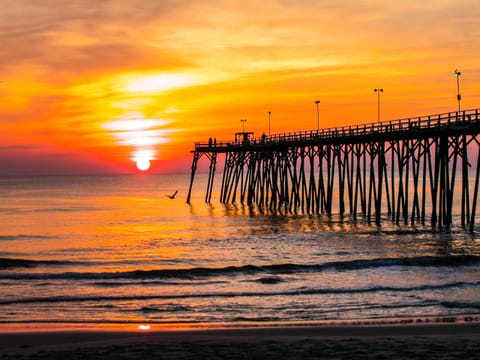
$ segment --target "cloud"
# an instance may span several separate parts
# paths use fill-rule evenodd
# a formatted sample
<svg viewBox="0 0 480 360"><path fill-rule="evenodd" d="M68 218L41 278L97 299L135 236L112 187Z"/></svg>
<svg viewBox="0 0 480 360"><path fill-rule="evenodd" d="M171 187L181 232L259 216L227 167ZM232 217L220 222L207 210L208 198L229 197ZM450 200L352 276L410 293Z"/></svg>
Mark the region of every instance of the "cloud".
<svg viewBox="0 0 480 360"><path fill-rule="evenodd" d="M45 68L58 71L73 71L82 72L95 69L100 70L126 67L138 61L147 62L152 51L142 38L154 20L158 19L173 8L170 1L96 1L85 0L79 1L57 1L47 0L39 2L26 0L17 0L13 6L3 6L0 15L0 59L4 68L21 64L36 64ZM175 62L174 56L162 52L162 60L159 65L168 65ZM158 66L160 58L153 56L151 67L155 61Z"/></svg>

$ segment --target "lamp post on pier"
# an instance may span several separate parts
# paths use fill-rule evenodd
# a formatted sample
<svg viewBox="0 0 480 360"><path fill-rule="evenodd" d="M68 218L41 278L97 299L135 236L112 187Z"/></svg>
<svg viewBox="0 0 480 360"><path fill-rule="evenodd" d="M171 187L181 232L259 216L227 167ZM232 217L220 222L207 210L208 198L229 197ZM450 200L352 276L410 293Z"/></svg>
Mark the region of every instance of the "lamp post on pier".
<svg viewBox="0 0 480 360"><path fill-rule="evenodd" d="M319 129L319 108L320 100L316 100L315 102L317 111L317 132Z"/></svg>
<svg viewBox="0 0 480 360"><path fill-rule="evenodd" d="M458 108L458 112L462 111L461 110L461 101L460 86L459 77L460 79L461 72L456 69L454 72L454 76L456 77L457 87L457 94Z"/></svg>
<svg viewBox="0 0 480 360"><path fill-rule="evenodd" d="M374 91L375 92L378 94L378 98L377 113L377 120L379 124L380 122L380 93L382 93L384 91L383 88L375 88Z"/></svg>
<svg viewBox="0 0 480 360"><path fill-rule="evenodd" d="M268 114L268 133L270 137L271 134L270 122L271 118L271 111L269 111Z"/></svg>
<svg viewBox="0 0 480 360"><path fill-rule="evenodd" d="M248 120L244 119L239 120L242 122L242 132L245 133L245 122Z"/></svg>

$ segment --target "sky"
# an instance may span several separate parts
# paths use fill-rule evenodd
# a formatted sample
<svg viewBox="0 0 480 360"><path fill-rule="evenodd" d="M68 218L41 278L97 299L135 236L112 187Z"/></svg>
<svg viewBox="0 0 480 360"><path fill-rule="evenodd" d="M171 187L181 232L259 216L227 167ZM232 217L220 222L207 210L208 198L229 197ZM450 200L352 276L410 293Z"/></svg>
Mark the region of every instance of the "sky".
<svg viewBox="0 0 480 360"><path fill-rule="evenodd" d="M381 87L381 120L388 120L449 112L458 110L456 68L460 71L461 109L480 108L480 2L476 0L264 0L260 1L206 0L198 1L166 0L0 0L0 175L139 173L138 167L150 163L149 173L189 172L194 141L208 141L209 137L229 142L243 127L257 136L268 132L269 111L271 134L317 129L317 99L321 128L369 123L377 121L378 95L373 89Z"/></svg>

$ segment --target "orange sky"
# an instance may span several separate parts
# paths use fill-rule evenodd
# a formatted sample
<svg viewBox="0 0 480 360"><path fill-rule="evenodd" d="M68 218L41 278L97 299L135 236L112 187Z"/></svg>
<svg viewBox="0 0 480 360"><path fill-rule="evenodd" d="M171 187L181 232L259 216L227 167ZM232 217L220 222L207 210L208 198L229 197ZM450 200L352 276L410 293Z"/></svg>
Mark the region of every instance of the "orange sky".
<svg viewBox="0 0 480 360"><path fill-rule="evenodd" d="M268 111L272 111L271 122L272 133L317 128L315 99L320 99L321 128L371 122L377 119L377 96L372 89L382 86L381 115L383 120L453 111L457 110L455 68L461 71L462 109L480 108L480 2L476 0L374 0L278 0L252 1L208 0L203 1L113 0L109 1L89 0L0 0L0 174L117 173L136 173L135 161L141 158L152 159L151 172L189 172L193 142L215 137L219 140L232 140L234 132L242 130L240 119L247 119L245 129L259 135L268 131Z"/></svg>

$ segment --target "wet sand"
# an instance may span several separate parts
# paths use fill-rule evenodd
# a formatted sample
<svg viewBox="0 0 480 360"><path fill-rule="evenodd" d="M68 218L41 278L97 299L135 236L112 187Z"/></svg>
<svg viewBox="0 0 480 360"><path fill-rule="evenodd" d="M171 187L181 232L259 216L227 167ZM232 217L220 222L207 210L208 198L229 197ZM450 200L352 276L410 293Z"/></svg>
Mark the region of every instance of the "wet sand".
<svg viewBox="0 0 480 360"><path fill-rule="evenodd" d="M30 331L12 331L0 333L0 359L176 359L436 359L480 359L480 323L454 323L452 324L427 324L352 326L269 327L261 328L176 330L167 328L145 331L135 330L99 329L73 329Z"/></svg>

